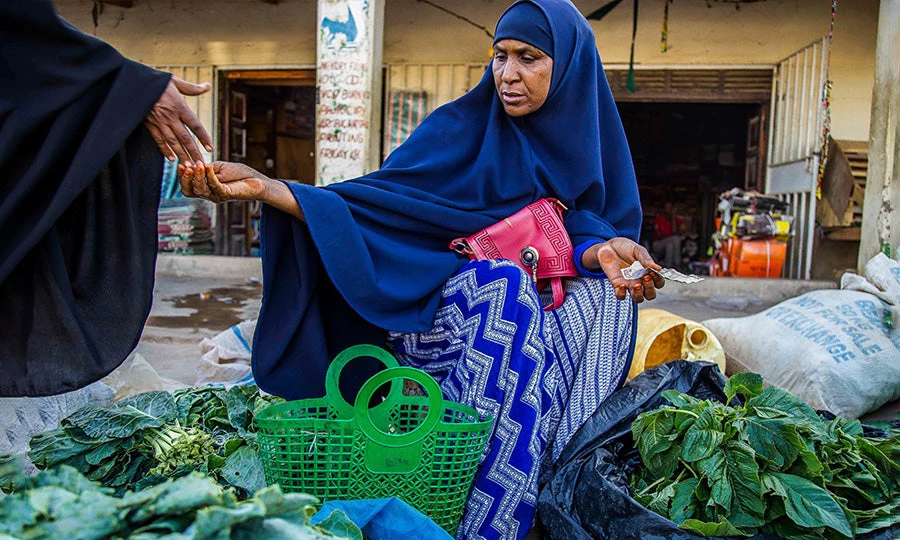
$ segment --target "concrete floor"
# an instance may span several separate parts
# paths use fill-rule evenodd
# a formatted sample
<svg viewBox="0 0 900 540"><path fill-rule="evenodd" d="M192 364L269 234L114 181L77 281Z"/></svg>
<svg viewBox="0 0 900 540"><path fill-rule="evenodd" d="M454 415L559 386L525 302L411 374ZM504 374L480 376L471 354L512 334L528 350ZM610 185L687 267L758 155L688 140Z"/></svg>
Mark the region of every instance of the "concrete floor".
<svg viewBox="0 0 900 540"><path fill-rule="evenodd" d="M142 355L156 370L161 377L189 384L193 384L195 375L194 368L201 355L199 345L203 338L212 338L221 332L244 320L256 318L260 308L262 288L258 280L232 278L228 279L180 277L160 274L157 278L152 309L136 352Z"/></svg>

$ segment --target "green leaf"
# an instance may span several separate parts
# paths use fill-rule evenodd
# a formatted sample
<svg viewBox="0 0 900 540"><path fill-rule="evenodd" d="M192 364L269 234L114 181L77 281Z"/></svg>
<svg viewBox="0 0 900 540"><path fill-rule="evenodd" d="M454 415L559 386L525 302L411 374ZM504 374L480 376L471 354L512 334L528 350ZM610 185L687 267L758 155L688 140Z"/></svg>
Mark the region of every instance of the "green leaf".
<svg viewBox="0 0 900 540"><path fill-rule="evenodd" d="M835 419L839 422L841 430L845 434L853 436L863 436L863 431L862 426L859 420L853 419L844 419L839 417Z"/></svg>
<svg viewBox="0 0 900 540"><path fill-rule="evenodd" d="M210 454L207 458L207 469L210 471L215 472L219 470L226 463L226 458L221 456L217 454Z"/></svg>
<svg viewBox="0 0 900 540"><path fill-rule="evenodd" d="M764 534L775 537L793 540L798 539L821 540L824 536L820 533L825 531L825 528L814 529L810 529L799 526L785 515L766 524L759 530Z"/></svg>
<svg viewBox="0 0 900 540"><path fill-rule="evenodd" d="M698 506L698 500L695 495L699 482L698 478L690 478L674 485L674 490L669 517L674 523L679 524L691 518L696 514Z"/></svg>
<svg viewBox="0 0 900 540"><path fill-rule="evenodd" d="M262 463L257 453L251 447L244 445L226 459L225 463L219 471L220 476L231 485L245 490L248 494L252 494L267 486Z"/></svg>
<svg viewBox="0 0 900 540"><path fill-rule="evenodd" d="M95 439L107 440L111 438L123 438L128 437L144 429L160 427L165 424L165 419L150 415L134 407L127 405L115 405L108 407L97 405L88 405L69 416L65 421L82 429L85 434Z"/></svg>
<svg viewBox="0 0 900 540"><path fill-rule="evenodd" d="M678 459L680 452L680 448L675 445L663 451L655 454L648 459L644 461L645 466L657 477L667 478L672 476L678 465Z"/></svg>
<svg viewBox="0 0 900 540"><path fill-rule="evenodd" d="M133 446L133 440L129 438L120 440L112 440L98 445L84 455L86 461L91 465L98 465L107 459L120 452L125 452Z"/></svg>
<svg viewBox="0 0 900 540"><path fill-rule="evenodd" d="M761 501L762 491L754 450L744 443L737 441L728 441L709 457L698 462L698 468L705 474L710 486L710 500L731 513L729 518L737 527L761 525L765 507Z"/></svg>
<svg viewBox="0 0 900 540"><path fill-rule="evenodd" d="M95 491L85 491L75 499L57 506L47 515L48 519L44 520L28 530L27 536L33 538L106 538L115 537L124 524L118 518L117 499ZM60 489L62 488L41 488L42 489Z"/></svg>
<svg viewBox="0 0 900 540"><path fill-rule="evenodd" d="M661 396L672 404L678 407L685 407L699 403L702 401L687 394L682 393L676 390L666 390L661 393Z"/></svg>
<svg viewBox="0 0 900 540"><path fill-rule="evenodd" d="M749 399L746 404L746 410L755 412L759 417L770 418L786 415L800 421L804 421L816 425L822 425L822 421L813 408L795 396L785 391L770 385L758 395Z"/></svg>
<svg viewBox="0 0 900 540"><path fill-rule="evenodd" d="M823 482L824 478L823 476L824 466L816 454L807 450L803 450L798 453L798 457L786 472L809 479L814 479Z"/></svg>
<svg viewBox="0 0 900 540"><path fill-rule="evenodd" d="M255 387L251 387L238 385L233 387L226 392L219 394L226 406L229 420L234 429L241 432L251 429L252 425L253 415L252 401L259 392Z"/></svg>
<svg viewBox="0 0 900 540"><path fill-rule="evenodd" d="M771 472L763 475L763 482L765 486L783 499L787 516L797 524L807 528L828 527L847 537L852 537L853 533L842 508L834 498L825 490L805 479L797 476L776 472Z"/></svg>
<svg viewBox="0 0 900 540"><path fill-rule="evenodd" d="M725 441L725 434L722 430L722 423L717 416L716 409L710 406L703 409L696 420L686 432L682 446L681 456L686 462L691 463L708 457Z"/></svg>
<svg viewBox="0 0 900 540"><path fill-rule="evenodd" d="M726 382L724 389L726 396L726 403L730 403L736 394L741 394L747 399L760 395L763 389L763 379L759 374L748 372L743 372L731 376Z"/></svg>
<svg viewBox="0 0 900 540"><path fill-rule="evenodd" d="M122 499L121 506L133 508L134 512L129 518L134 523L142 523L157 517L193 511L211 505L221 504L226 500L222 488L213 480L199 473L194 473L141 491L129 493Z"/></svg>
<svg viewBox="0 0 900 540"><path fill-rule="evenodd" d="M119 473L109 481L107 485L114 487L125 487L129 486L135 482L147 472L151 467L151 459L135 452L130 455L119 464Z"/></svg>
<svg viewBox="0 0 900 540"><path fill-rule="evenodd" d="M644 506L660 515L665 516L669 515L669 506L675 494L675 482L670 482L651 496L648 501Z"/></svg>
<svg viewBox="0 0 900 540"><path fill-rule="evenodd" d="M661 409L639 415L632 424L632 431L635 442L645 465L653 472L659 476L669 476L674 469L674 465L677 461L678 449L672 446L677 436L677 432L674 424L674 414L671 410Z"/></svg>
<svg viewBox="0 0 900 540"><path fill-rule="evenodd" d="M316 524L313 528L328 535L351 540L363 540L363 536L362 532L349 518L345 513L340 510L334 510L322 521Z"/></svg>
<svg viewBox="0 0 900 540"><path fill-rule="evenodd" d="M197 538L213 538L218 534L225 538L230 537L230 532L235 525L255 519L265 517L267 508L256 500L249 500L233 507L213 506L199 510L193 523L187 532Z"/></svg>
<svg viewBox="0 0 900 540"><path fill-rule="evenodd" d="M47 471L42 471L30 478L29 485L30 489L41 487L58 487L74 494L79 495L89 492L94 492L103 494L107 494L112 491L102 487L95 483L88 480L78 471L72 467L64 466L60 466Z"/></svg>
<svg viewBox="0 0 900 540"><path fill-rule="evenodd" d="M300 493L283 493L277 484L263 489L254 494L254 499L261 501L267 510L267 517L278 516L278 517L295 515L298 512L310 507L319 505L320 501L311 495Z"/></svg>
<svg viewBox="0 0 900 540"><path fill-rule="evenodd" d="M731 536L752 536L752 533L745 532L732 525L727 519L714 523L705 522L694 519L688 519L678 527L693 532L702 536L714 536L718 537Z"/></svg>
<svg viewBox="0 0 900 540"><path fill-rule="evenodd" d="M26 494L17 494L8 495L0 499L0 533L11 535L15 537L21 537L23 530L37 523L40 516L39 513L29 502Z"/></svg>
<svg viewBox="0 0 900 540"><path fill-rule="evenodd" d="M119 406L131 406L149 415L162 419L167 423L173 423L177 418L177 407L173 395L168 392L162 391L154 391L133 396L125 399L119 402Z"/></svg>
<svg viewBox="0 0 900 540"><path fill-rule="evenodd" d="M665 450L671 446L675 432L673 419L674 413L667 409L661 409L640 414L632 424L632 433L635 441L642 454L650 454Z"/></svg>
<svg viewBox="0 0 900 540"><path fill-rule="evenodd" d="M694 462L708 457L721 445L724 440L725 434L720 431L697 429L695 425L687 431L682 448L681 457L688 463Z"/></svg>
<svg viewBox="0 0 900 540"><path fill-rule="evenodd" d="M64 429L58 429L35 435L31 438L29 456L33 463L40 468L48 468L58 464L66 462L77 456L82 455L94 449L94 445L79 442L70 437Z"/></svg>
<svg viewBox="0 0 900 540"><path fill-rule="evenodd" d="M881 440L869 439L862 437L857 438L858 449L860 456L874 464L878 470L888 481L893 480L892 485L897 487L900 480L900 437L894 437Z"/></svg>
<svg viewBox="0 0 900 540"><path fill-rule="evenodd" d="M858 526L856 531L858 535L865 534L880 529L900 524L900 498L897 500L866 512L852 512L856 515L858 522Z"/></svg>
<svg viewBox="0 0 900 540"><path fill-rule="evenodd" d="M746 416L735 421L743 441L753 448L756 454L772 462L779 470L791 465L801 450L805 451L806 447L799 435L796 427L791 420L779 418L766 419L753 416Z"/></svg>

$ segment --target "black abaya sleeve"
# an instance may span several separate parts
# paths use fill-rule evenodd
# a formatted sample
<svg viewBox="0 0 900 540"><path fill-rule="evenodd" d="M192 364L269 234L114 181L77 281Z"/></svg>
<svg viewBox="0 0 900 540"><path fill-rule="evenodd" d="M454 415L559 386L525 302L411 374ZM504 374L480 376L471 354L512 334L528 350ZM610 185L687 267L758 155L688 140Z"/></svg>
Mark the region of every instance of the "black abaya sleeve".
<svg viewBox="0 0 900 540"><path fill-rule="evenodd" d="M58 17L49 0L19 0L0 3L0 264L0 396L40 396L74 390L103 377L120 364L137 343L150 308L156 255L156 219L162 169L162 156L141 122L167 86L170 76L126 59L104 42L84 34Z"/></svg>

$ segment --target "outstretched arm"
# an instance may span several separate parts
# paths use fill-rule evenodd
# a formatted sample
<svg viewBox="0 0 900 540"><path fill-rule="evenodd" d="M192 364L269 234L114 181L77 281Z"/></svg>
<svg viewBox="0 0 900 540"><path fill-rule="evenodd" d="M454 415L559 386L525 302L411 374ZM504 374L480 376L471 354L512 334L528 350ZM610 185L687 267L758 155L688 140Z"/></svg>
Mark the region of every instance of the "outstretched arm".
<svg viewBox="0 0 900 540"><path fill-rule="evenodd" d="M194 164L178 164L178 177L184 196L204 198L217 203L233 200L257 200L270 205L301 220L304 220L302 212L292 192L284 182L269 178L249 166L238 163L216 161L211 164L198 163Z"/></svg>

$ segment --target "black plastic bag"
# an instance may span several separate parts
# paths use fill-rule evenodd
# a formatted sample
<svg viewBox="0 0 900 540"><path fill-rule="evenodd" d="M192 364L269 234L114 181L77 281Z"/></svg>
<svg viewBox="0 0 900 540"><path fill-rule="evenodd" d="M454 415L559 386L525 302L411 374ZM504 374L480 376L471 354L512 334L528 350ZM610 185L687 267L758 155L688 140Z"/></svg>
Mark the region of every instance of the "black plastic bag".
<svg viewBox="0 0 900 540"><path fill-rule="evenodd" d="M538 512L547 537L553 539L697 539L701 537L680 529L671 521L647 509L630 496L628 486L630 474L641 461L633 442L630 426L639 414L668 403L661 395L663 391L673 389L703 399L725 400L723 389L725 380L714 364L678 360L646 371L609 397L574 435L559 457L554 467L542 481L543 487L539 495Z"/></svg>
<svg viewBox="0 0 900 540"><path fill-rule="evenodd" d="M664 364L641 374L606 400L570 440L554 466L540 479L541 489L538 502L539 518L545 530L544 537L552 540L593 539L660 539L695 540L708 539L681 529L673 522L645 508L630 495L629 478L640 462L640 456L632 441L631 424L640 413L668 404L661 394L667 390L675 390L700 398L725 402L724 386L725 380L714 363L679 361ZM872 540L889 539L893 533L889 530L858 537ZM883 431L865 427L868 436L887 436ZM773 538L765 535L756 535L755 540Z"/></svg>

